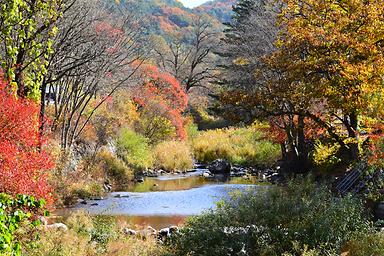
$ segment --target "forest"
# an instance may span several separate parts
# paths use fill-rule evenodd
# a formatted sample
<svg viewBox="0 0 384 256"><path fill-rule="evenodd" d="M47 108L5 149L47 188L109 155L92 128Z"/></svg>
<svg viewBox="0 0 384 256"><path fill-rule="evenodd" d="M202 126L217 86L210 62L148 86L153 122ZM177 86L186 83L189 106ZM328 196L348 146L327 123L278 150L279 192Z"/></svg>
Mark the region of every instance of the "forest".
<svg viewBox="0 0 384 256"><path fill-rule="evenodd" d="M247 255L262 256L383 256L384 250L384 0L213 0L192 9L175 0L0 0L0 256L89 256L100 255L123 256Z"/></svg>

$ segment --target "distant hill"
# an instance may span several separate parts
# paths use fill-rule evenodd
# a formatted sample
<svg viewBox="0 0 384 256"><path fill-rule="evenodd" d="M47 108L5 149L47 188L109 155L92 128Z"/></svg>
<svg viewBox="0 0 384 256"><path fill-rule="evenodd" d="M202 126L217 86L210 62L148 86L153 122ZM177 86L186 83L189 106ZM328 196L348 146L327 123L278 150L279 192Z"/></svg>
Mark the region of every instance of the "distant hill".
<svg viewBox="0 0 384 256"><path fill-rule="evenodd" d="M232 9L232 5L235 0L217 0L206 3L198 7L191 9L184 7L182 3L176 0L121 0L117 3L125 10L131 12L139 18L140 24L144 28L144 34L160 36L167 40L175 36L181 36L187 40L192 30L193 21L200 15L204 15L216 30L222 30L222 23L229 21Z"/></svg>
<svg viewBox="0 0 384 256"><path fill-rule="evenodd" d="M229 22L231 18L232 14L232 6L238 1L236 0L213 0L215 1L210 1L202 5L195 8L193 9L199 13L206 13L214 17L215 17L222 22Z"/></svg>

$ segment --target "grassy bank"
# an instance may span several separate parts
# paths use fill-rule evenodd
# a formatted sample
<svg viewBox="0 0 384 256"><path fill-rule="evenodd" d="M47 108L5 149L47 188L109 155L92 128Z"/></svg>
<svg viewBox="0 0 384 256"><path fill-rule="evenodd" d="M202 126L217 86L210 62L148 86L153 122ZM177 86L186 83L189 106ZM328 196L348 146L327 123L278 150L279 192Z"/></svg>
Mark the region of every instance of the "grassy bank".
<svg viewBox="0 0 384 256"><path fill-rule="evenodd" d="M278 145L274 144L267 139L265 134L261 129L256 126L251 126L244 128L231 128L211 130L199 132L196 137L192 139L192 146L195 158L200 162L207 163L216 159L221 158L225 159L234 164L244 165L265 166L274 164L280 157L280 149Z"/></svg>

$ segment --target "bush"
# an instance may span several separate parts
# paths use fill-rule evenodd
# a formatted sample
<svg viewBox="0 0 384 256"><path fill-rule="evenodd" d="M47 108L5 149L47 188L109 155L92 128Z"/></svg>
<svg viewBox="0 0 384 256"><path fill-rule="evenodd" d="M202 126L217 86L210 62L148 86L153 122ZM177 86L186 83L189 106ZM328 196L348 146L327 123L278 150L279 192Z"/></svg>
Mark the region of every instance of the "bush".
<svg viewBox="0 0 384 256"><path fill-rule="evenodd" d="M159 144L155 147L154 152L156 162L156 166L160 167L168 171L179 170L185 170L189 169L193 167L193 161L192 154L190 150L189 145L184 142L180 141L167 141Z"/></svg>
<svg viewBox="0 0 384 256"><path fill-rule="evenodd" d="M342 245L356 232L368 230L369 226L364 216L362 202L351 197L337 198L333 197L331 192L324 186L318 186L306 179L302 181L291 181L287 187L272 187L263 191L257 190L233 197L230 201L219 204L218 209L190 219L173 243L174 255L236 255L242 252L246 255L335 255L340 252Z"/></svg>
<svg viewBox="0 0 384 256"><path fill-rule="evenodd" d="M149 146L149 140L141 135L138 134L131 130L127 129L122 129L117 140L117 153L128 165L133 167L137 169L144 169L153 166L153 161Z"/></svg>
<svg viewBox="0 0 384 256"><path fill-rule="evenodd" d="M148 138L151 144L155 144L161 141L168 140L176 137L176 129L172 123L169 119L165 117L160 115L157 111L148 107L140 113L140 117L135 124L135 131L141 134L145 137Z"/></svg>
<svg viewBox="0 0 384 256"><path fill-rule="evenodd" d="M78 183L72 184L72 192L73 196L83 199L96 198L100 197L104 195L104 191L101 184L95 181L90 181L86 183Z"/></svg>
<svg viewBox="0 0 384 256"><path fill-rule="evenodd" d="M341 162L341 159L337 156L339 151L340 147L338 144L330 145L324 144L318 141L315 145L315 149L312 156L314 164L317 168L323 172L329 173L330 172L334 170L335 170L335 166Z"/></svg>
<svg viewBox="0 0 384 256"><path fill-rule="evenodd" d="M31 100L18 98L10 92L7 84L3 81L3 77L0 69L0 169L0 191L14 196L18 194L28 194L40 199L42 198L46 200L48 204L53 203L52 190L49 185L47 179L49 171L53 169L54 163L51 154L46 151L44 145L45 138L41 138L38 131L39 123L39 106Z"/></svg>
<svg viewBox="0 0 384 256"><path fill-rule="evenodd" d="M0 193L0 255L21 255L21 242L18 240L21 238L16 235L17 232L22 226L27 227L25 221L30 220L37 211L41 211L45 204L44 200L37 200L33 197L24 195L17 195L16 197L12 197L3 193ZM41 223L38 221L32 221L32 226L36 227Z"/></svg>
<svg viewBox="0 0 384 256"><path fill-rule="evenodd" d="M364 234L364 233L358 235L348 242L344 248L343 247L344 251L348 252L347 256L375 256L384 255L384 234L381 232L371 232L373 233L368 233Z"/></svg>
<svg viewBox="0 0 384 256"><path fill-rule="evenodd" d="M112 179L115 186L119 188L123 188L124 187L128 184L130 179L133 174L131 170L125 165L123 161L118 158L111 153L107 151L101 151L98 155L98 159L101 163L103 165L104 173L105 173L107 177Z"/></svg>
<svg viewBox="0 0 384 256"><path fill-rule="evenodd" d="M235 164L246 165L257 165L261 166L273 164L280 156L280 150L279 146L263 138L264 134L253 127L241 128L219 129L202 132L192 140L192 144L195 158L201 162L210 162L216 159L221 158L225 159Z"/></svg>

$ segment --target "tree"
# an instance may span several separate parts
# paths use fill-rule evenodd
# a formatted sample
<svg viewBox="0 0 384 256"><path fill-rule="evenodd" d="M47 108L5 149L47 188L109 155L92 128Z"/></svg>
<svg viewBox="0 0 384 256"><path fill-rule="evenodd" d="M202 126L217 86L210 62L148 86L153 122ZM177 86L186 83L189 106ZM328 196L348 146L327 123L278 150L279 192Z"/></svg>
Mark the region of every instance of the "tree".
<svg viewBox="0 0 384 256"><path fill-rule="evenodd" d="M188 39L175 37L171 42L161 44L164 47L155 47L157 61L157 65L162 69L177 78L188 93L192 87L204 87L208 80L213 77L214 59L212 55L216 33L213 30L209 22L203 17L197 17L193 24L192 38Z"/></svg>
<svg viewBox="0 0 384 256"><path fill-rule="evenodd" d="M38 131L38 117L39 113L37 104L31 100L19 98L17 98L11 93L8 85L3 80L1 76L0 89L0 187L0 191L11 195L24 194L31 195L40 199L44 198L50 203L52 203L52 196L50 188L47 181L48 171L52 169L54 165L51 155L43 149L38 149L41 142Z"/></svg>
<svg viewBox="0 0 384 256"><path fill-rule="evenodd" d="M156 111L158 116L166 117L173 125L176 129L176 133L180 139L186 139L186 132L184 128L183 118L182 115L186 108L188 103L188 98L184 89L176 78L169 74L161 71L156 67L151 65L143 65L140 69L140 75L143 82L141 86L138 87L134 97L134 99L141 107L154 109L151 111Z"/></svg>
<svg viewBox="0 0 384 256"><path fill-rule="evenodd" d="M125 14L111 14L106 7L102 5L102 1L96 1L91 4L86 1L69 1L63 17L58 24L59 32L55 37L54 52L48 60L48 74L43 78L42 91L47 92L41 95L41 116L43 116L47 105L53 109L53 115L52 130L60 132L61 147L66 151L70 150L73 144L84 130L98 108L120 88L129 86L130 79L138 67L132 63L139 63L145 59L147 50L140 36L140 29L132 16ZM43 122L39 130L43 130Z"/></svg>
<svg viewBox="0 0 384 256"><path fill-rule="evenodd" d="M368 110L378 92L382 90L383 64L383 9L378 1L289 1L283 1L276 6L267 2L241 1L235 10L236 14L224 40L224 50L221 54L227 60L223 72L224 76L220 83L227 85L231 89L221 97L237 110L243 110L251 121L254 117L261 118L266 117L276 119L279 127L284 130L289 151L297 162L296 167L305 166L310 148L308 142L311 138L307 136L309 130L313 129L313 123L317 128L327 133L331 139L340 145L340 151L351 160L358 160L358 146L357 141L359 116ZM265 23L253 22L263 19ZM270 17L265 17L265 12Z"/></svg>
<svg viewBox="0 0 384 256"><path fill-rule="evenodd" d="M62 7L62 0L50 0L46 1L42 0L28 1L23 1L6 0L2 2L0 12L0 39L3 42L0 47L0 62L7 80L11 81L11 86L17 89L17 94L21 97L30 96L36 98L39 94L40 85L47 70L47 60L52 52L53 41L52 40L57 31L55 24L60 15Z"/></svg>
<svg viewBox="0 0 384 256"><path fill-rule="evenodd" d="M384 24L383 10L381 1L372 0L366 1L317 1L307 0L296 2L298 1L284 1L285 6L280 17L280 25L285 28L276 42L280 49L269 58L271 66L281 73L282 77L274 81L284 88L295 87L297 92L301 92L310 104L323 102L331 122L325 122L308 108L303 115L310 117L320 125L326 128L336 139L344 136L343 132L347 133L348 142L337 139L342 147L348 151L350 159L358 159L358 127L359 117L369 107L371 97L382 89L384 69L383 58L384 36L383 38ZM334 119L344 127L341 132L337 132Z"/></svg>

